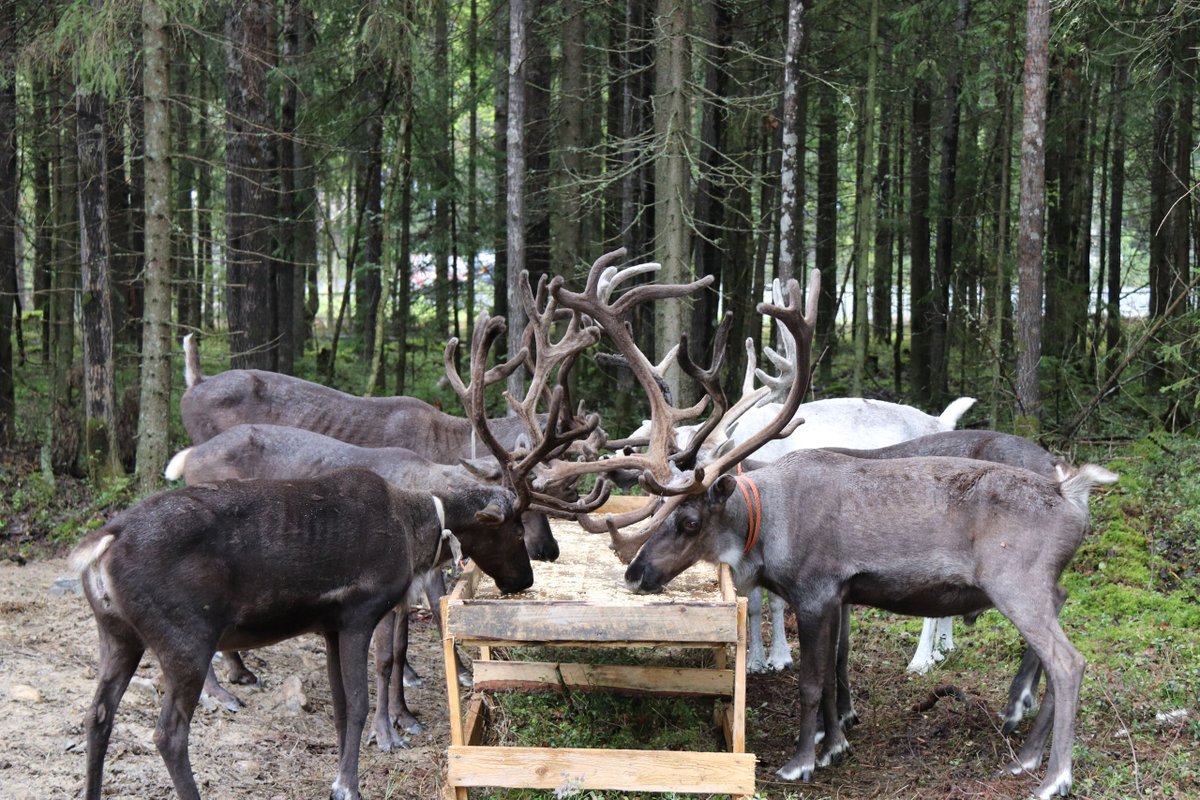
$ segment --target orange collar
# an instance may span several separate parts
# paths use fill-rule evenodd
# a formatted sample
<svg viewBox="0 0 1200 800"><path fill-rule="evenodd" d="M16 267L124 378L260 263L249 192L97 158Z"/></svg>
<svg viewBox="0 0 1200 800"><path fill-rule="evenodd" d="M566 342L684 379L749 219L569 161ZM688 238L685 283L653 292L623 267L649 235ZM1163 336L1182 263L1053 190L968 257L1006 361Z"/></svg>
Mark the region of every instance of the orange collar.
<svg viewBox="0 0 1200 800"><path fill-rule="evenodd" d="M749 516L747 539L743 555L747 555L755 545L761 529L762 517L762 505L759 491L755 483L748 477L744 475L740 463L735 478L747 505Z"/></svg>

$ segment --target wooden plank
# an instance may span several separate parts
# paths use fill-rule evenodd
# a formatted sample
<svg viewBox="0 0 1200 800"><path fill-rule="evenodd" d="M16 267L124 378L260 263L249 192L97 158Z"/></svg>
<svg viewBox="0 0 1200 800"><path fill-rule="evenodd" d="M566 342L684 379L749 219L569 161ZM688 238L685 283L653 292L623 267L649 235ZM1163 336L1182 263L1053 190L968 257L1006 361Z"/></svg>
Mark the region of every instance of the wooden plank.
<svg viewBox="0 0 1200 800"><path fill-rule="evenodd" d="M745 714L746 698L746 686L748 623L748 599L743 597L737 600L737 622L738 638L735 650L735 668L733 710L732 751L736 753L744 753L746 748Z"/></svg>
<svg viewBox="0 0 1200 800"><path fill-rule="evenodd" d="M474 598L478 586L483 574L476 564L472 561L464 570L450 592L447 596L450 600L455 602Z"/></svg>
<svg viewBox="0 0 1200 800"><path fill-rule="evenodd" d="M491 787L557 789L562 791L601 790L747 795L754 794L755 758L753 754L578 749L574 748L553 749L511 747L472 747L450 746L447 769L448 781L456 787Z"/></svg>
<svg viewBox="0 0 1200 800"><path fill-rule="evenodd" d="M522 689L561 690L563 684L573 690L606 690L635 694L732 697L734 692L734 674L732 670L580 664L576 663L476 661L474 667L474 688L479 691Z"/></svg>
<svg viewBox="0 0 1200 800"><path fill-rule="evenodd" d="M464 726L464 740L466 745L477 745L482 742L484 732L486 712L483 695L477 690L472 696L468 706L466 720Z"/></svg>
<svg viewBox="0 0 1200 800"><path fill-rule="evenodd" d="M720 563L718 569L718 580L719 586L723 600L727 602L736 602L737 597L731 569L728 564Z"/></svg>
<svg viewBox="0 0 1200 800"><path fill-rule="evenodd" d="M570 602L478 601L463 600L448 605L447 628L458 640L490 644L522 642L531 643L597 642L692 643L711 644L737 641L736 607L731 604L696 603L684 602L641 606L635 609L616 609L583 601Z"/></svg>
<svg viewBox="0 0 1200 800"><path fill-rule="evenodd" d="M462 724L462 715L455 657L455 640L448 632L448 628L445 624L448 612L449 598L443 595L440 602L440 612L443 618L443 631L447 632L443 637L443 646L444 666L447 684L447 699L451 733L451 744L456 745L464 744Z"/></svg>
<svg viewBox="0 0 1200 800"><path fill-rule="evenodd" d="M722 732L728 750L734 753L733 740L733 732L734 724L733 720L734 712L734 705L726 703L717 703L714 710L714 723Z"/></svg>

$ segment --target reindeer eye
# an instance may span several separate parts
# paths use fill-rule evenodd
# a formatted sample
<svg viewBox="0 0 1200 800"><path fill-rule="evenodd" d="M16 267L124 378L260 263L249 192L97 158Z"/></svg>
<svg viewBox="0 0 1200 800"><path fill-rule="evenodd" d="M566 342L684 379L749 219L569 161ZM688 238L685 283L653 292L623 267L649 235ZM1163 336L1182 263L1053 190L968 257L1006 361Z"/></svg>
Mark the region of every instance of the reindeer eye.
<svg viewBox="0 0 1200 800"><path fill-rule="evenodd" d="M698 531L700 527L698 519L686 518L680 521L680 528L686 533L692 534Z"/></svg>

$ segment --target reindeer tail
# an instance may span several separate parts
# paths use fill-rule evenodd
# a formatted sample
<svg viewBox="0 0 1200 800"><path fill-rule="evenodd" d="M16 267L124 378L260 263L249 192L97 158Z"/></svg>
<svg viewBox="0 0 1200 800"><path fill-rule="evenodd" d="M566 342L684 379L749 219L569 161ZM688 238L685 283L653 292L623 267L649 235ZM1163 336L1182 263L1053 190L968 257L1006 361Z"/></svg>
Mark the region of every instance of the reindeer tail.
<svg viewBox="0 0 1200 800"><path fill-rule="evenodd" d="M1087 512L1088 496L1091 488L1098 485L1105 485L1115 483L1119 476L1115 473L1095 464L1086 464L1073 471L1060 467L1056 467L1062 496L1073 503L1083 511Z"/></svg>
<svg viewBox="0 0 1200 800"><path fill-rule="evenodd" d="M182 450L173 457L170 461L164 472L164 476L169 480L178 480L183 477L189 454L193 448L189 447Z"/></svg>
<svg viewBox="0 0 1200 800"><path fill-rule="evenodd" d="M952 402L939 417L938 419L945 430L952 430L956 428L959 420L976 402L976 398L966 397L962 397Z"/></svg>
<svg viewBox="0 0 1200 800"><path fill-rule="evenodd" d="M118 532L108 527L104 527L89 533L83 538L70 555L68 559L68 567L77 574L83 574L96 563L116 538Z"/></svg>
<svg viewBox="0 0 1200 800"><path fill-rule="evenodd" d="M185 378L186 386L190 388L204 379L201 369L198 347L193 334L189 333L182 340L183 348L185 355Z"/></svg>

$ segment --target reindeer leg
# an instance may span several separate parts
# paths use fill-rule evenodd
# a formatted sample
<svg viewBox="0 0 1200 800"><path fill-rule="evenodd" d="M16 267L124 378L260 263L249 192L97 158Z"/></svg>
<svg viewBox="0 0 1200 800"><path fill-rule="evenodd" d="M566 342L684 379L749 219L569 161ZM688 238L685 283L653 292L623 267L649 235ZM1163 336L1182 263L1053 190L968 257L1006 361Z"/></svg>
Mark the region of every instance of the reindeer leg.
<svg viewBox="0 0 1200 800"><path fill-rule="evenodd" d="M1083 658L1066 637L1056 617L1066 593L1061 587L1056 586L1048 592L1013 592L1011 597L995 597L997 606L1014 624L1040 658L1047 675L1047 690L1033 727L1014 764L1008 768L1015 772L1032 770L1039 764L1052 728L1053 740L1046 775L1035 794L1043 800L1058 795L1068 795L1072 781L1072 752L1079 694L1085 663Z"/></svg>
<svg viewBox="0 0 1200 800"><path fill-rule="evenodd" d="M747 613L748 638L746 668L747 672L754 673L760 673L765 671L767 667L762 634L762 613L763 599L767 592L756 587L752 587L744 593L748 598Z"/></svg>
<svg viewBox="0 0 1200 800"><path fill-rule="evenodd" d="M199 800L199 794L191 767L188 744L191 722L216 647L200 643L207 637L198 636L193 639L194 645L183 652L171 652L164 648L156 649L155 653L159 660L165 681L165 686L158 723L154 735L156 745L171 777L177 794L181 800Z"/></svg>
<svg viewBox="0 0 1200 800"><path fill-rule="evenodd" d="M1010 686L1007 705L999 715L1004 721L1002 732L1007 735L1015 730L1026 713L1036 705L1036 689L1041 677L1042 669L1041 661L1033 650L1026 645L1019 668Z"/></svg>
<svg viewBox="0 0 1200 800"><path fill-rule="evenodd" d="M389 708L391 700L389 686L395 673L394 644L393 638L396 621L396 610L391 608L379 622L374 632L375 668L377 706L368 740L374 739L382 752L388 752L394 747L405 745L402 737L398 736L392 724Z"/></svg>
<svg viewBox="0 0 1200 800"><path fill-rule="evenodd" d="M859 719L853 704L853 698L849 679L848 664L848 658L850 643L851 605L843 604L840 613L839 631L837 649L836 669L837 679L837 696L836 703L838 719L844 729L858 723Z"/></svg>
<svg viewBox="0 0 1200 800"><path fill-rule="evenodd" d="M936 651L935 642L937 626L937 620L932 618L925 618L922 631L917 650L908 666L906 671L924 674L944 657Z"/></svg>
<svg viewBox="0 0 1200 800"><path fill-rule="evenodd" d="M97 614L100 645L100 661L96 691L86 720L87 742L87 764L85 798L89 800L101 800L103 765L113 726L116 710L144 652L144 647L131 629L111 618L102 618Z"/></svg>
<svg viewBox="0 0 1200 800"><path fill-rule="evenodd" d="M338 675L341 704L335 702L335 715L339 724L339 769L331 791L331 800L361 800L358 785L358 767L362 732L365 725L369 704L367 684L367 658L372 630L374 625L365 630L350 628L326 635L326 641L335 643L328 653L328 666L332 685L334 674Z"/></svg>
<svg viewBox="0 0 1200 800"><path fill-rule="evenodd" d="M818 656L824 659L822 690L820 702L822 723L824 730L822 754L817 762L817 767L825 767L840 762L850 748L845 736L836 704L838 678L836 666L838 655L838 647L844 604L838 603L835 607L826 611L822 619L824 647L818 652Z"/></svg>
<svg viewBox="0 0 1200 800"><path fill-rule="evenodd" d="M781 779L810 781L817 764L814 738L817 731L817 715L833 654L829 652L835 635L834 622L838 610L837 606L822 609L802 606L792 597L793 607L796 611L800 640L800 724L796 751L791 760L776 773ZM845 748L845 740L836 721L836 713L832 703L824 725L827 754L840 754Z"/></svg>
<svg viewBox="0 0 1200 800"><path fill-rule="evenodd" d="M232 683L242 685L258 685L258 679L256 675L247 668L239 652L237 651L222 651L222 657L229 663L228 676L228 680Z"/></svg>
<svg viewBox="0 0 1200 800"><path fill-rule="evenodd" d="M406 684L394 671L390 689L391 721L396 727L408 734L417 734L425 732L425 728L416 718L407 705L404 688ZM399 664L407 662L407 654L409 631L409 613L407 607L402 606L397 614L394 661ZM406 741L403 746L409 746Z"/></svg>
<svg viewBox="0 0 1200 800"><path fill-rule="evenodd" d="M211 708L210 703L214 703L232 713L236 713L245 703L219 683L214 667L210 661L206 674L205 680L201 695L201 702L205 704L205 708Z"/></svg>
<svg viewBox="0 0 1200 800"><path fill-rule="evenodd" d="M772 626L772 642L770 654L767 660L767 667L772 670L783 670L791 667L793 663L791 652L786 632L785 615L786 600L768 591L764 590L769 602Z"/></svg>

